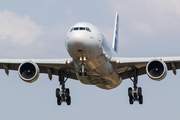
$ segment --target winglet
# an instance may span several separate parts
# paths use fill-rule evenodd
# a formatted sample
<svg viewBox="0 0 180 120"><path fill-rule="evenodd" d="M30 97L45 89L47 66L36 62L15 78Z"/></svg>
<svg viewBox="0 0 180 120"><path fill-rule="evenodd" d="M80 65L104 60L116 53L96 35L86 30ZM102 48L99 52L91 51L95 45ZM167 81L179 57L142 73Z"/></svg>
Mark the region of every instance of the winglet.
<svg viewBox="0 0 180 120"><path fill-rule="evenodd" d="M114 50L115 51L117 52L118 50L118 41L119 27L119 15L116 11L115 23L114 30L113 42L112 47Z"/></svg>

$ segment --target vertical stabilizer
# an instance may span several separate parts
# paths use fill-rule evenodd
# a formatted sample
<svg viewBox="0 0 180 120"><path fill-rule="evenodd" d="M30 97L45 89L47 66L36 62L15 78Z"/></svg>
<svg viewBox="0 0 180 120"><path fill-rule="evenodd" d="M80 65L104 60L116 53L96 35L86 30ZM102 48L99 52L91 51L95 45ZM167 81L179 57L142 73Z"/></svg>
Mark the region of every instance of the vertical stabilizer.
<svg viewBox="0 0 180 120"><path fill-rule="evenodd" d="M119 15L116 11L115 23L114 30L113 42L112 47L114 50L115 51L117 52L118 50L118 41L119 27Z"/></svg>

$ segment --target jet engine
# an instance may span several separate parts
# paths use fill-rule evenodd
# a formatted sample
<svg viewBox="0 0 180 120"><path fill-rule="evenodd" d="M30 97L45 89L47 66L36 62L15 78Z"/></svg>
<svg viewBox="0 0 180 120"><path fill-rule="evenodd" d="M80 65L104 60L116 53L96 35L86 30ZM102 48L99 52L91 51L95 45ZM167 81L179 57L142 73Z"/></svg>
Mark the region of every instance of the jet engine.
<svg viewBox="0 0 180 120"><path fill-rule="evenodd" d="M23 81L31 83L36 81L38 79L40 70L39 69L38 65L37 64L30 61L26 62L25 62L20 65L18 69L18 73L20 77Z"/></svg>
<svg viewBox="0 0 180 120"><path fill-rule="evenodd" d="M149 77L154 80L159 81L165 78L167 74L167 70L168 72L166 64L161 60L156 59L154 60L153 60L149 62L148 63L146 66L146 72Z"/></svg>

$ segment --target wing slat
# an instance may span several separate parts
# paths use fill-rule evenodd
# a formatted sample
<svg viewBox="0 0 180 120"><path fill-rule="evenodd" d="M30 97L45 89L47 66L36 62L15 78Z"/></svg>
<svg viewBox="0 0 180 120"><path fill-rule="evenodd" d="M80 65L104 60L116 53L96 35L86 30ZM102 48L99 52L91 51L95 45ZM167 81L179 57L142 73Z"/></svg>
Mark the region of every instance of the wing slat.
<svg viewBox="0 0 180 120"><path fill-rule="evenodd" d="M166 63L168 70L173 70L174 68L172 66L172 62L174 65L175 69L180 69L180 57L156 57L140 58L123 58L113 57L110 62L111 62L112 65L116 71L123 79L127 79L128 78L133 77L133 72L136 68L138 71L138 76L141 75L146 74L146 66L148 62L154 59L158 59L164 61ZM115 62L118 61L120 62Z"/></svg>
<svg viewBox="0 0 180 120"><path fill-rule="evenodd" d="M38 65L40 69L40 73L44 73L48 74L48 72L47 68L51 69L52 75L58 75L58 73L59 69L64 70L65 74L66 72L65 77L67 77L73 79L78 80L75 73L73 64L73 60L70 58L66 59L0 59L0 69L5 69L3 65L4 63L8 68L8 70L18 70L19 65L22 63L26 61L30 61L34 62ZM72 64L66 64L67 60L71 61Z"/></svg>

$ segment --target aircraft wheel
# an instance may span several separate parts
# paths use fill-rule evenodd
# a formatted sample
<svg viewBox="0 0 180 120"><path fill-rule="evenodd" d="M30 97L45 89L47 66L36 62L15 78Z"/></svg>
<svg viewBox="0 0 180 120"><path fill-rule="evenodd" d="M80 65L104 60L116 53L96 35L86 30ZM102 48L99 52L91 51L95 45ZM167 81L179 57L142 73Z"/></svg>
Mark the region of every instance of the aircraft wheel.
<svg viewBox="0 0 180 120"><path fill-rule="evenodd" d="M69 95L66 100L68 106L69 105L71 104L71 97Z"/></svg>
<svg viewBox="0 0 180 120"><path fill-rule="evenodd" d="M79 69L79 76L82 76L82 69Z"/></svg>
<svg viewBox="0 0 180 120"><path fill-rule="evenodd" d="M132 96L132 88L130 86L128 89L128 95L129 97Z"/></svg>
<svg viewBox="0 0 180 120"><path fill-rule="evenodd" d="M87 76L87 69L85 69L84 72L84 76Z"/></svg>
<svg viewBox="0 0 180 120"><path fill-rule="evenodd" d="M134 101L132 100L134 100L132 95L131 97L130 95L129 99L129 103L132 104L133 104Z"/></svg>
<svg viewBox="0 0 180 120"><path fill-rule="evenodd" d="M141 96L143 95L139 96L139 104L143 104L143 96Z"/></svg>
<svg viewBox="0 0 180 120"><path fill-rule="evenodd" d="M58 87L56 90L56 97L59 98L60 98L60 89Z"/></svg>
<svg viewBox="0 0 180 120"><path fill-rule="evenodd" d="M67 88L66 87L65 94L67 97L70 96L70 90Z"/></svg>
<svg viewBox="0 0 180 120"><path fill-rule="evenodd" d="M62 101L61 97L60 97L58 98L57 99L57 104L60 105L61 105Z"/></svg>
<svg viewBox="0 0 180 120"><path fill-rule="evenodd" d="M140 86L138 89L138 96L142 96L142 88Z"/></svg>

